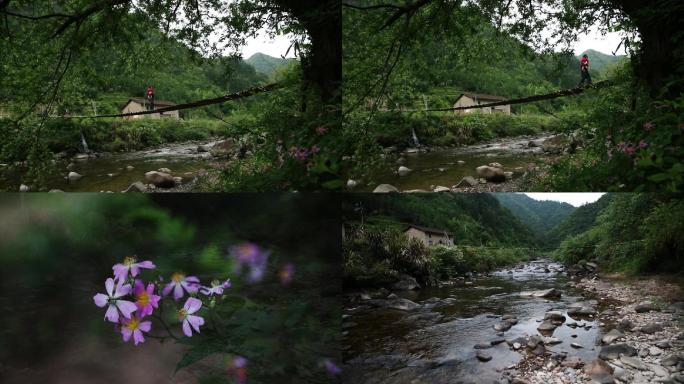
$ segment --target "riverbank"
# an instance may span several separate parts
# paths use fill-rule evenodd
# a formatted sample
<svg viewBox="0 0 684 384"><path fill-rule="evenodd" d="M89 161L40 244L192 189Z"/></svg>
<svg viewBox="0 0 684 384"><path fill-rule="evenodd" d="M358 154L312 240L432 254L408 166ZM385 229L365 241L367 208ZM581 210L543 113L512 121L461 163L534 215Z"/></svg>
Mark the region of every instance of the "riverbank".
<svg viewBox="0 0 684 384"><path fill-rule="evenodd" d="M548 166L555 163L560 155L571 150L571 140L565 136L548 133L534 135L530 135L496 139L473 145L460 147L426 146L405 149L400 151L394 147L385 148L384 155L386 165L374 172L368 181L349 180L347 184L348 188L366 192L510 192L528 190L537 183L537 179L544 177Z"/></svg>
<svg viewBox="0 0 684 384"><path fill-rule="evenodd" d="M350 382L377 383L581 383L594 379L601 383L655 382L657 378L679 378L684 364L682 360L681 303L670 307L670 301L682 296L678 288L667 284L667 293L653 289L664 284L622 282L623 286L615 282L592 277L581 279L558 263L538 261L498 270L490 274L473 274L441 283L439 287L428 287L417 290L400 289L347 292L343 328L345 355L345 379ZM635 311L636 303L650 299L662 310L648 313ZM636 356L620 356L619 352L628 352L635 349ZM614 329L619 326L624 328L619 336ZM629 331L627 321L632 321Z"/></svg>

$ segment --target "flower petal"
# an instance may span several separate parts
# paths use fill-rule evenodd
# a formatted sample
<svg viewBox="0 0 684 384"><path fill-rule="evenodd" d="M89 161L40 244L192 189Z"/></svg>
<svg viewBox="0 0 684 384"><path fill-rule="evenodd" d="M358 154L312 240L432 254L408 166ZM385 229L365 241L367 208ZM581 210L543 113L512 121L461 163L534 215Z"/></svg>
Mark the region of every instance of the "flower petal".
<svg viewBox="0 0 684 384"><path fill-rule="evenodd" d="M166 284L163 290L162 294L165 296L167 296L174 287L175 283L173 282L169 282L171 283Z"/></svg>
<svg viewBox="0 0 684 384"><path fill-rule="evenodd" d="M191 337L192 336L192 332L188 320L187 322L187 317L186 320L183 321L182 328L183 332L187 337Z"/></svg>
<svg viewBox="0 0 684 384"><path fill-rule="evenodd" d="M113 297L117 298L130 294L132 290L132 288L130 284L127 284L123 285L117 286Z"/></svg>
<svg viewBox="0 0 684 384"><path fill-rule="evenodd" d="M144 285L141 280L135 280L135 284L134 287L133 292L136 296L142 294L140 293L146 292Z"/></svg>
<svg viewBox="0 0 684 384"><path fill-rule="evenodd" d="M137 276L139 272L139 268L137 264L132 264L130 268L132 277L136 277Z"/></svg>
<svg viewBox="0 0 684 384"><path fill-rule="evenodd" d="M191 297L189 298L188 298L184 306L184 308L187 312L188 314L192 314L196 312L200 309L202 305L202 301L198 299Z"/></svg>
<svg viewBox="0 0 684 384"><path fill-rule="evenodd" d="M112 267L114 276L117 280L122 281L126 279L128 272L128 267L122 264L117 264Z"/></svg>
<svg viewBox="0 0 684 384"><path fill-rule="evenodd" d="M152 269L156 268L155 264L153 262L149 261L138 262L137 265L138 267L148 269Z"/></svg>
<svg viewBox="0 0 684 384"><path fill-rule="evenodd" d="M112 278L108 278L105 282L106 291L110 297L114 294L114 279Z"/></svg>
<svg viewBox="0 0 684 384"><path fill-rule="evenodd" d="M116 323L118 323L119 319L119 313L116 306L114 304L110 304L106 312L105 317L108 321Z"/></svg>
<svg viewBox="0 0 684 384"><path fill-rule="evenodd" d="M107 305L108 300L108 296L104 294L100 293L97 293L93 298L95 305L97 305L99 307L103 307L106 305Z"/></svg>
<svg viewBox="0 0 684 384"><path fill-rule="evenodd" d="M132 313L136 311L137 310L137 306L132 302L123 300L118 300L115 302L116 306L121 312L125 318L130 318Z"/></svg>
<svg viewBox="0 0 684 384"><path fill-rule="evenodd" d="M198 334L200 332L199 327L203 325L204 325L204 320L203 318L199 316L189 315L188 317L187 315L187 320L192 326Z"/></svg>
<svg viewBox="0 0 684 384"><path fill-rule="evenodd" d="M139 329L136 329L133 333L134 344L137 345L145 341L145 339L142 333Z"/></svg>
<svg viewBox="0 0 684 384"><path fill-rule="evenodd" d="M128 328L123 326L121 331L123 336L123 340L127 343L130 339L132 334L132 331Z"/></svg>
<svg viewBox="0 0 684 384"><path fill-rule="evenodd" d="M182 287L180 284L176 284L174 290L174 299L177 300L178 300L183 297L184 292Z"/></svg>
<svg viewBox="0 0 684 384"><path fill-rule="evenodd" d="M141 331L148 332L151 330L151 325L152 325L151 321L143 321L142 323L141 321L138 327Z"/></svg>

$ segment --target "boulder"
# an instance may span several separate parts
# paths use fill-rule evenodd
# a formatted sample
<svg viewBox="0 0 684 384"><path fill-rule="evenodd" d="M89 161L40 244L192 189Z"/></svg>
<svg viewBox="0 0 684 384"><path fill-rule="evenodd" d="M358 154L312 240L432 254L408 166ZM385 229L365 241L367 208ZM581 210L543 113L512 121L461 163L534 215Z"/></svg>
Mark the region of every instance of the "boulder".
<svg viewBox="0 0 684 384"><path fill-rule="evenodd" d="M541 146L544 151L549 153L560 154L563 150L566 145L567 139L561 135L558 135L547 139L543 142Z"/></svg>
<svg viewBox="0 0 684 384"><path fill-rule="evenodd" d="M557 326L550 321L546 320L547 321L543 321L538 327L538 331L543 332L549 332L555 330L555 329Z"/></svg>
<svg viewBox="0 0 684 384"><path fill-rule="evenodd" d="M420 305L407 299L401 298L396 298L394 299L388 300L388 304L387 307L389 308L408 311L408 310L412 310L416 309L420 307Z"/></svg>
<svg viewBox="0 0 684 384"><path fill-rule="evenodd" d="M127 193L136 192L141 193L146 191L146 187L145 186L142 182L138 181L132 184L125 190L122 192Z"/></svg>
<svg viewBox="0 0 684 384"><path fill-rule="evenodd" d="M212 148L212 145L208 144L203 144L205 145L199 145L197 148L197 152L199 153L203 153L210 152Z"/></svg>
<svg viewBox="0 0 684 384"><path fill-rule="evenodd" d="M592 362L585 366L584 370L586 374L590 375L601 374L613 374L613 368L607 363L601 359L596 359L592 361Z"/></svg>
<svg viewBox="0 0 684 384"><path fill-rule="evenodd" d="M549 320L553 322L559 322L561 323L565 321L565 316L563 316L562 312L558 311L549 311L545 313L544 320Z"/></svg>
<svg viewBox="0 0 684 384"><path fill-rule="evenodd" d="M225 139L227 140L220 141L213 145L209 151L213 156L218 157L230 157L234 155L239 149L233 139Z"/></svg>
<svg viewBox="0 0 684 384"><path fill-rule="evenodd" d="M573 369L577 369L581 367L584 364L580 358L576 356L573 356L569 357L564 361L560 364L564 367L568 367Z"/></svg>
<svg viewBox="0 0 684 384"><path fill-rule="evenodd" d="M478 181L474 178L470 176L467 176L463 178L454 186L457 188L463 188L474 187L478 185Z"/></svg>
<svg viewBox="0 0 684 384"><path fill-rule="evenodd" d="M171 188L176 185L175 181L172 175L156 171L150 171L145 174L145 180L157 187L164 188Z"/></svg>
<svg viewBox="0 0 684 384"><path fill-rule="evenodd" d="M128 166L127 166L124 168L128 171L131 171L135 169L135 167L130 165Z"/></svg>
<svg viewBox="0 0 684 384"><path fill-rule="evenodd" d="M67 177L70 181L76 181L82 178L83 176L77 173L72 171L71 173L70 171Z"/></svg>
<svg viewBox="0 0 684 384"><path fill-rule="evenodd" d="M502 182L506 180L506 178L503 169L495 167L488 166L484 166L477 167L476 170L478 176L490 182Z"/></svg>
<svg viewBox="0 0 684 384"><path fill-rule="evenodd" d="M64 193L64 191L59 189L52 189L47 193Z"/></svg>
<svg viewBox="0 0 684 384"><path fill-rule="evenodd" d="M436 186L433 191L437 193L450 192L451 192L451 189L447 187L441 186Z"/></svg>
<svg viewBox="0 0 684 384"><path fill-rule="evenodd" d="M610 344L614 342L616 340L624 336L624 334L618 330L616 329L612 329L611 331L606 334L602 337L602 342L605 344Z"/></svg>
<svg viewBox="0 0 684 384"><path fill-rule="evenodd" d="M358 184L358 182L352 179L349 179L347 182L346 187L347 185L347 189L354 189Z"/></svg>
<svg viewBox="0 0 684 384"><path fill-rule="evenodd" d="M416 279L408 275L401 275L396 283L392 287L393 289L398 290L412 290L421 288L420 284L416 280Z"/></svg>
<svg viewBox="0 0 684 384"><path fill-rule="evenodd" d="M591 376L591 384L612 384L616 383L614 377L610 374L606 373L602 373L600 374L596 374Z"/></svg>
<svg viewBox="0 0 684 384"><path fill-rule="evenodd" d="M391 185L387 184L379 184L373 191L373 193L396 193L400 191L395 187Z"/></svg>
<svg viewBox="0 0 684 384"><path fill-rule="evenodd" d="M487 362L491 360L492 360L492 356L482 351L478 350L476 353L476 358L482 362Z"/></svg>
<svg viewBox="0 0 684 384"><path fill-rule="evenodd" d="M635 311L638 313L643 313L653 311L658 311L661 309L649 301L643 301L635 306Z"/></svg>
<svg viewBox="0 0 684 384"><path fill-rule="evenodd" d="M30 190L30 189L27 185L21 184L19 190L21 192L29 192Z"/></svg>
<svg viewBox="0 0 684 384"><path fill-rule="evenodd" d="M400 166L397 172L399 176L405 176L411 173L413 171L407 167L403 166Z"/></svg>
<svg viewBox="0 0 684 384"><path fill-rule="evenodd" d="M619 344L614 344L602 347L599 353L599 358L605 360L609 360L618 359L622 355L630 356L634 356L638 353L636 349L626 344L623 343Z"/></svg>
<svg viewBox="0 0 684 384"><path fill-rule="evenodd" d="M626 365L627 365L636 369L645 371L648 370L648 366L646 366L642 360L636 357L626 356L625 357L624 355L620 357L620 361Z"/></svg>
<svg viewBox="0 0 684 384"><path fill-rule="evenodd" d="M494 324L493 327L496 331L500 332L504 332L509 330L512 326L512 325L514 325L507 321L501 321L501 322Z"/></svg>
<svg viewBox="0 0 684 384"><path fill-rule="evenodd" d="M157 170L159 171L158 172L170 174L172 174L172 171L168 168L161 168Z"/></svg>
<svg viewBox="0 0 684 384"><path fill-rule="evenodd" d="M522 292L521 291L520 296L526 297L549 298L560 298L561 296L561 292L553 288L550 289L537 291L530 291Z"/></svg>
<svg viewBox="0 0 684 384"><path fill-rule="evenodd" d="M663 324L655 323L651 323L641 327L640 331L647 334L651 334L662 331L664 329L662 325Z"/></svg>

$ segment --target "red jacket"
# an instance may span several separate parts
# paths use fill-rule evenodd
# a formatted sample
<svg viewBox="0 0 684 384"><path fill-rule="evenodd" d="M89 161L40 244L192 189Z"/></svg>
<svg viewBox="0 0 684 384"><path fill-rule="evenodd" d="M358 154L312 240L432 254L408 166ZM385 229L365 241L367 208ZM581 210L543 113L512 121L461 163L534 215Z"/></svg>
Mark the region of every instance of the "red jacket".
<svg viewBox="0 0 684 384"><path fill-rule="evenodd" d="M147 88L147 97L150 98L154 95L154 91L153 86L152 88L151 86Z"/></svg>
<svg viewBox="0 0 684 384"><path fill-rule="evenodd" d="M588 70L589 63L589 59L585 57L582 57L580 60L580 66L581 70Z"/></svg>

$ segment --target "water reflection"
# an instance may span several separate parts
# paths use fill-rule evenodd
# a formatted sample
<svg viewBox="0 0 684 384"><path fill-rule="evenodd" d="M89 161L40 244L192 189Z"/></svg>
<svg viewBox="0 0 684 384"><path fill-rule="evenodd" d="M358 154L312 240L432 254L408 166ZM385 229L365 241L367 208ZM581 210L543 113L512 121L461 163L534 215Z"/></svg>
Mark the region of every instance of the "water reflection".
<svg viewBox="0 0 684 384"><path fill-rule="evenodd" d="M226 195L5 195L0 197L0 306L3 310L0 332L0 381L11 383L119 383L229 383L239 379L229 371L236 357L244 357L248 363L245 370L249 383L274 382L330 382L333 378L325 365L326 360L339 363L339 320L342 314L335 298L341 286L339 279L339 204L330 196L294 194ZM216 317L207 318L208 325L201 332L179 342L149 338L137 347L123 341L113 324L103 320L105 310L93 304L93 295L104 292L104 280L112 275L112 266L128 255L138 255L140 260L152 260L157 269L140 272L164 276L166 283L174 272L181 271L198 276L207 286L214 279L231 278L231 286L216 304ZM247 273L238 273L230 259L230 247L248 241L270 251L261 280L253 281ZM178 336L182 334L180 324L171 317L169 325ZM171 299L163 311L170 314L175 310ZM287 284L283 284L282 270L287 272Z"/></svg>

